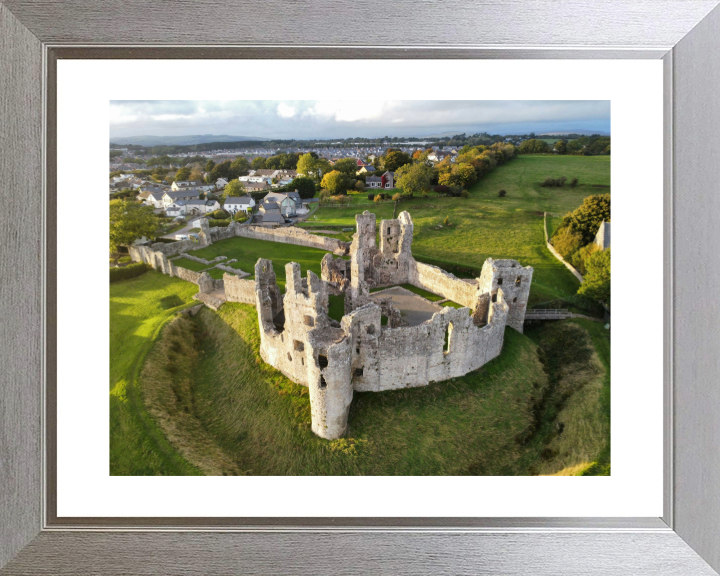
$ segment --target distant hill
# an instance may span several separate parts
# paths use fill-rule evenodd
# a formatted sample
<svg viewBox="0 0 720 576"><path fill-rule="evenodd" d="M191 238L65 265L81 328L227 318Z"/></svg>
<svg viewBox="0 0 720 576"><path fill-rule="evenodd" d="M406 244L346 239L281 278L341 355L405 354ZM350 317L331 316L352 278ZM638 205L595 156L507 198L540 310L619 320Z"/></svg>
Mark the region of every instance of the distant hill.
<svg viewBox="0 0 720 576"><path fill-rule="evenodd" d="M599 130L584 130L573 129L569 130L561 130L539 134L539 136L553 136L571 134L576 134L586 136L590 136L596 134L603 136L608 136L611 134L607 132Z"/></svg>
<svg viewBox="0 0 720 576"><path fill-rule="evenodd" d="M150 135L127 137L121 137L111 138L111 144L126 145L132 144L144 146L179 145L190 145L217 142L264 141L268 139L251 136L239 136L206 134L204 135L170 136L154 136Z"/></svg>

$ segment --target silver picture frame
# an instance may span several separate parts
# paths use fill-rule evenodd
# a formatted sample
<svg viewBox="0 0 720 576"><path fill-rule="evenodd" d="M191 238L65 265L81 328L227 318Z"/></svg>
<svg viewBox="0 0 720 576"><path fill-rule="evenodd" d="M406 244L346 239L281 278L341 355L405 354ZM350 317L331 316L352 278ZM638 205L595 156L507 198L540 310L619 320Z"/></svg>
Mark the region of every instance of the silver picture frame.
<svg viewBox="0 0 720 576"><path fill-rule="evenodd" d="M716 382L720 366L720 311L715 296L720 277L713 255L720 241L718 181L720 173L720 0L539 0L388 2L237 0L168 3L149 0L0 0L0 194L4 209L0 215L0 288L3 304L0 343L0 574L73 574L319 574L374 573L388 574L621 575L714 575L720 568L720 387ZM661 59L664 64L664 310L637 310L639 330L645 314L664 314L664 512L661 518L63 518L55 513L55 357L56 347L55 226L56 202L55 85L57 60L73 58L324 58L523 58Z"/></svg>

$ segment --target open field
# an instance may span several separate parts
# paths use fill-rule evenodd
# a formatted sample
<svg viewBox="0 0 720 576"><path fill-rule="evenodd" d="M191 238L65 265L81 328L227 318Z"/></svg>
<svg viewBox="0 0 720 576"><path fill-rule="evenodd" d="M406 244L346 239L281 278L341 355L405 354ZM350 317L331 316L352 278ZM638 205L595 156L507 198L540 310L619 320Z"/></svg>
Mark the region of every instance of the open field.
<svg viewBox="0 0 720 576"><path fill-rule="evenodd" d="M284 291L285 287L285 265L289 262L298 262L301 266L303 277L308 269L320 276L321 272L321 260L327 252L319 249L241 237L235 237L219 241L207 247L190 252L192 255L211 260L219 256L226 256L230 259L238 259L229 266L251 273L250 279L254 278L255 264L259 258L266 258L273 261L273 267L277 277L278 286ZM214 270L209 272L212 277L214 273L219 273L218 278L222 278L222 271Z"/></svg>
<svg viewBox="0 0 720 576"><path fill-rule="evenodd" d="M110 290L110 473L114 475L195 475L199 471L178 454L146 411L137 384L139 373L148 352L152 347L162 328L179 310L196 303L191 296L197 292L196 285L150 270L139 277L112 283Z"/></svg>

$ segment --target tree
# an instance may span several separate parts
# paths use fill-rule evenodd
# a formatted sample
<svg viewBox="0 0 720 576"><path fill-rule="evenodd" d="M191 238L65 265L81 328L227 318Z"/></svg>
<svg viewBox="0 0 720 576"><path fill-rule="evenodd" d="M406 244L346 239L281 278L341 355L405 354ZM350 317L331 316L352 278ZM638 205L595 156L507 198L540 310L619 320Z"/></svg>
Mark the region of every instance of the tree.
<svg viewBox="0 0 720 576"><path fill-rule="evenodd" d="M540 140L532 138L524 141L520 144L518 151L522 154L550 153L550 146L544 140Z"/></svg>
<svg viewBox="0 0 720 576"><path fill-rule="evenodd" d="M586 272L583 282L578 290L578 294L598 300L609 305L610 303L610 267L611 261L610 248L603 251L599 250L592 253L589 258L585 261Z"/></svg>
<svg viewBox="0 0 720 576"><path fill-rule="evenodd" d="M501 197L505 197L507 193L506 190L502 189L498 192L498 196Z"/></svg>
<svg viewBox="0 0 720 576"><path fill-rule="evenodd" d="M225 199L229 197L240 197L245 195L246 190L242 182L238 180L233 180L227 184L223 191L222 197Z"/></svg>
<svg viewBox="0 0 720 576"><path fill-rule="evenodd" d="M194 170L193 170L189 176L189 180L194 181L201 181L203 180L203 176L202 172Z"/></svg>
<svg viewBox="0 0 720 576"><path fill-rule="evenodd" d="M355 188L360 191L364 191L366 186L365 182L359 179L355 182Z"/></svg>
<svg viewBox="0 0 720 576"><path fill-rule="evenodd" d="M142 237L151 237L155 235L158 224L153 207L133 202L125 202L121 200L111 200L110 205L110 250L115 253L120 245L130 245Z"/></svg>
<svg viewBox="0 0 720 576"><path fill-rule="evenodd" d="M250 169L250 164L245 157L240 156L231 162L228 172L227 178L231 179L235 179L241 176L244 176L248 174Z"/></svg>
<svg viewBox="0 0 720 576"><path fill-rule="evenodd" d="M183 167L176 172L175 177L174 176L175 181L184 181L188 180L189 177L191 172L190 168L186 167Z"/></svg>
<svg viewBox="0 0 720 576"><path fill-rule="evenodd" d="M253 169L262 169L266 168L266 159L263 157L258 157L254 158L251 165Z"/></svg>
<svg viewBox="0 0 720 576"><path fill-rule="evenodd" d="M210 172L210 182L215 183L219 178L230 179L231 163L230 159L216 165Z"/></svg>
<svg viewBox="0 0 720 576"><path fill-rule="evenodd" d="M555 144L554 148L557 153L563 155L567 154L567 142L564 140L560 140L555 143Z"/></svg>
<svg viewBox="0 0 720 576"><path fill-rule="evenodd" d="M357 163L354 159L350 158L346 158L337 161L333 166L333 170L341 172L345 174L349 177L354 177L358 169Z"/></svg>
<svg viewBox="0 0 720 576"><path fill-rule="evenodd" d="M398 150L389 149L383 158L383 165L384 169L389 171L394 172L402 166L411 163L412 160L408 154Z"/></svg>
<svg viewBox="0 0 720 576"><path fill-rule="evenodd" d="M208 160L206 164L205 165L205 172L211 172L214 167L215 167L216 163L212 160Z"/></svg>
<svg viewBox="0 0 720 576"><path fill-rule="evenodd" d="M316 159L309 153L300 156L298 161L297 168L297 172L307 177L314 178L315 176L315 165Z"/></svg>
<svg viewBox="0 0 720 576"><path fill-rule="evenodd" d="M298 176L299 177L294 178L287 189L296 190L302 199L306 199L313 198L316 192L316 187L315 183L311 178Z"/></svg>
<svg viewBox="0 0 720 576"><path fill-rule="evenodd" d="M396 173L396 186L406 194L411 195L418 195L429 192L431 188L431 182L433 171L431 167L421 163L415 164L407 164L399 168Z"/></svg>
<svg viewBox="0 0 720 576"><path fill-rule="evenodd" d="M329 192L333 195L341 194L345 194L350 185L350 181L347 175L337 170L333 170L323 176L321 183L321 187Z"/></svg>

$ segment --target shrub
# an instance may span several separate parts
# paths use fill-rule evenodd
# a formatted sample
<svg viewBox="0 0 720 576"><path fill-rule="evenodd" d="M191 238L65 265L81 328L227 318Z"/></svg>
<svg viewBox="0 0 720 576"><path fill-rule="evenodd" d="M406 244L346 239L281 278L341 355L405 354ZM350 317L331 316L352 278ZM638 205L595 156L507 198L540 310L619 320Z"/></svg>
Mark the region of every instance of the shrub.
<svg viewBox="0 0 720 576"><path fill-rule="evenodd" d="M364 182L361 180L357 180L355 184L355 188L360 191L363 191L365 188L365 182Z"/></svg>
<svg viewBox="0 0 720 576"><path fill-rule="evenodd" d="M385 193L379 193L375 196L374 201L376 202L380 202L380 201L389 199L389 194Z"/></svg>
<svg viewBox="0 0 720 576"><path fill-rule="evenodd" d="M567 179L565 176L556 179L552 178L546 178L544 182L540 186L547 187L563 187Z"/></svg>
<svg viewBox="0 0 720 576"><path fill-rule="evenodd" d="M507 194L506 190L503 189L499 191L498 194L499 197L505 197Z"/></svg>
<svg viewBox="0 0 720 576"><path fill-rule="evenodd" d="M368 200L373 201L375 198L375 194L368 194L367 196Z"/></svg>
<svg viewBox="0 0 720 576"><path fill-rule="evenodd" d="M469 198L470 195L468 191L466 190L462 190L461 195L462 198Z"/></svg>
<svg viewBox="0 0 720 576"><path fill-rule="evenodd" d="M446 185L437 185L432 189L437 193L438 193L442 195L448 195L450 191L450 187Z"/></svg>
<svg viewBox="0 0 720 576"><path fill-rule="evenodd" d="M238 211L237 211L233 217L233 220L237 222L245 222L248 218L247 214L244 211L240 210Z"/></svg>
<svg viewBox="0 0 720 576"><path fill-rule="evenodd" d="M139 276L149 270L149 268L143 261L138 263L134 263L122 268L110 268L110 283L132 278Z"/></svg>
<svg viewBox="0 0 720 576"><path fill-rule="evenodd" d="M230 219L209 219L209 226L212 227L226 227L230 225Z"/></svg>
<svg viewBox="0 0 720 576"><path fill-rule="evenodd" d="M573 178L570 183L570 187L576 187L578 184L578 178Z"/></svg>
<svg viewBox="0 0 720 576"><path fill-rule="evenodd" d="M397 202L401 200L402 196L400 193L397 193L393 195L392 198L393 201Z"/></svg>
<svg viewBox="0 0 720 576"><path fill-rule="evenodd" d="M123 256L117 261L120 263L127 263L132 261L132 258L129 256Z"/></svg>
<svg viewBox="0 0 720 576"><path fill-rule="evenodd" d="M207 215L210 216L208 217L218 220L222 220L229 219L230 217L229 213L227 212L223 209L219 209Z"/></svg>

